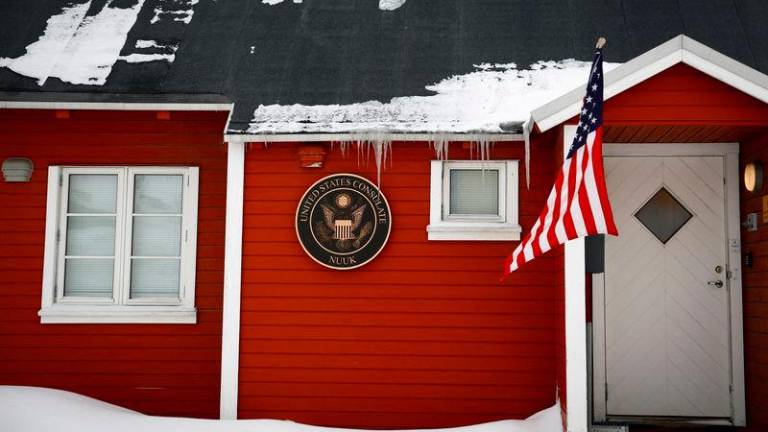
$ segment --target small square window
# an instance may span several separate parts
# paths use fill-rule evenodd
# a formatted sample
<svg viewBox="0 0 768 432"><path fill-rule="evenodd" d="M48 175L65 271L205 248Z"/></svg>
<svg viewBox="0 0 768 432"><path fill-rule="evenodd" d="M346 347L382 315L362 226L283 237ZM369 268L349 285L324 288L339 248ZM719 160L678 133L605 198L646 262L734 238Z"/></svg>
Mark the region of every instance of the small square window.
<svg viewBox="0 0 768 432"><path fill-rule="evenodd" d="M430 220L427 230L429 240L519 240L520 229L517 219L518 169L518 161L432 161Z"/></svg>
<svg viewBox="0 0 768 432"><path fill-rule="evenodd" d="M495 217L499 216L499 169L450 169L449 174L449 197L448 216L490 216Z"/></svg>
<svg viewBox="0 0 768 432"><path fill-rule="evenodd" d="M49 171L43 301L40 313L42 323L107 322L196 322L194 301L197 195L197 167L60 167L52 166Z"/></svg>

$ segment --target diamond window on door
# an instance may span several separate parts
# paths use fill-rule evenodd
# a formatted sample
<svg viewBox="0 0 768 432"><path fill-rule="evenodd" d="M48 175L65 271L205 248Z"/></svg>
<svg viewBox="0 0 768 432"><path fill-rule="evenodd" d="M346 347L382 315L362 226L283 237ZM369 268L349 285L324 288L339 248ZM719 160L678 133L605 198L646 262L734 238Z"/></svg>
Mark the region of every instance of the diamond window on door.
<svg viewBox="0 0 768 432"><path fill-rule="evenodd" d="M665 244L694 216L663 186L659 191L642 206L634 215L658 240Z"/></svg>

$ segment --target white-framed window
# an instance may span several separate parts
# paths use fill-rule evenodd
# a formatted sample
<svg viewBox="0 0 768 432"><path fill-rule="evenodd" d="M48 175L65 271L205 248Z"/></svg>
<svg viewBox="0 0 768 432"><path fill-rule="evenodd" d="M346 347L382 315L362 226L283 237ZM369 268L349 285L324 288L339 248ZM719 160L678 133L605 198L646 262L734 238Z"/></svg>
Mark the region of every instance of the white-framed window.
<svg viewBox="0 0 768 432"><path fill-rule="evenodd" d="M194 304L197 222L198 167L96 167L50 166L48 184L42 306L39 313L42 323L196 323L196 310Z"/></svg>
<svg viewBox="0 0 768 432"><path fill-rule="evenodd" d="M430 223L427 228L428 240L519 240L521 229L518 223L518 160L502 161L444 161L436 160L431 162L430 207Z"/></svg>

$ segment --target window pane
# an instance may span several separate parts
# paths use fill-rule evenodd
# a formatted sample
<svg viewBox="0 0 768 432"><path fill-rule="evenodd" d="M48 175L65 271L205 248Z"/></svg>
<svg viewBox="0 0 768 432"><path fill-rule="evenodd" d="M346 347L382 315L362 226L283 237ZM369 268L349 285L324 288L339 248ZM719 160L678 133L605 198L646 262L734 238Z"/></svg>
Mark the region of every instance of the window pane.
<svg viewBox="0 0 768 432"><path fill-rule="evenodd" d="M133 216L133 232L132 255L137 256L180 256L181 240L181 216Z"/></svg>
<svg viewBox="0 0 768 432"><path fill-rule="evenodd" d="M665 245L693 216L666 188L662 187L653 197L636 212L634 216L655 236Z"/></svg>
<svg viewBox="0 0 768 432"><path fill-rule="evenodd" d="M131 263L131 281L130 298L154 298L158 297L167 298L178 298L179 294L180 266L180 259L148 259L134 258Z"/></svg>
<svg viewBox="0 0 768 432"><path fill-rule="evenodd" d="M66 255L91 256L114 256L115 232L115 216L67 216L66 251Z"/></svg>
<svg viewBox="0 0 768 432"><path fill-rule="evenodd" d="M114 259L95 259L67 258L65 262L64 291L64 296L93 297L101 297L112 298L113 284Z"/></svg>
<svg viewBox="0 0 768 432"><path fill-rule="evenodd" d="M153 213L176 214L182 213L182 196L183 176L179 175L136 175L134 179L134 213Z"/></svg>
<svg viewBox="0 0 768 432"><path fill-rule="evenodd" d="M475 215L498 215L499 193L499 171L488 169L484 170L476 169L451 169L450 174L450 214Z"/></svg>
<svg viewBox="0 0 768 432"><path fill-rule="evenodd" d="M73 174L69 176L68 213L116 213L117 189L117 175L112 174L106 175L95 175Z"/></svg>

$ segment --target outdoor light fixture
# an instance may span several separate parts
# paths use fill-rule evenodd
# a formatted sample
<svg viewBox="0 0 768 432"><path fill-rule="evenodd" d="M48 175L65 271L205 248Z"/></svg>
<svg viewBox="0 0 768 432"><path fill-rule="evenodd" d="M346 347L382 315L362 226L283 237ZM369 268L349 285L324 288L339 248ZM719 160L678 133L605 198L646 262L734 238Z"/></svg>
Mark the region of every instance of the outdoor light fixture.
<svg viewBox="0 0 768 432"><path fill-rule="evenodd" d="M761 192L763 187L763 167L761 162L757 161L753 161L746 165L744 169L743 180L744 178L744 185L747 191L755 193Z"/></svg>
<svg viewBox="0 0 768 432"><path fill-rule="evenodd" d="M327 152L324 146L307 144L301 144L298 150L298 155L301 168L322 168L326 157Z"/></svg>
<svg viewBox="0 0 768 432"><path fill-rule="evenodd" d="M29 182L33 171L34 166L32 160L22 157L10 157L12 158L5 159L2 164L2 173L5 182Z"/></svg>

